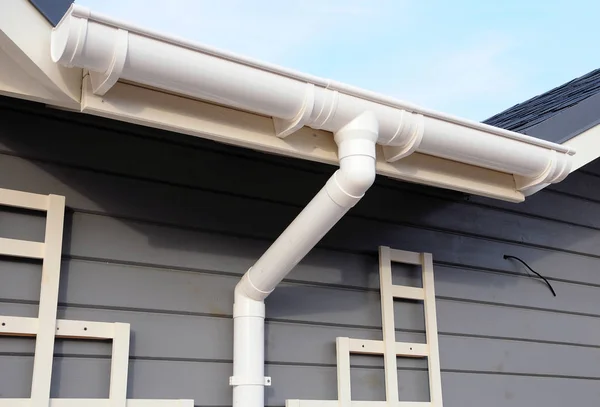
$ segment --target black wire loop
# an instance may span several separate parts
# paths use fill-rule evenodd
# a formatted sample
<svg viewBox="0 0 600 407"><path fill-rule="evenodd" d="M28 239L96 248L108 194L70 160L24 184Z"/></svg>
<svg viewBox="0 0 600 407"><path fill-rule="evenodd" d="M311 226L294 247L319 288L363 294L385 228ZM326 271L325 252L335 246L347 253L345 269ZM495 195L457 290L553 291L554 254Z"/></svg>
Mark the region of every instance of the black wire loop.
<svg viewBox="0 0 600 407"><path fill-rule="evenodd" d="M528 269L544 281L554 296L556 297L556 293L549 281L544 277L540 274L531 268L526 262L519 258L515 256L509 255L503 255L504 259L512 259L516 260L521 263Z"/></svg>

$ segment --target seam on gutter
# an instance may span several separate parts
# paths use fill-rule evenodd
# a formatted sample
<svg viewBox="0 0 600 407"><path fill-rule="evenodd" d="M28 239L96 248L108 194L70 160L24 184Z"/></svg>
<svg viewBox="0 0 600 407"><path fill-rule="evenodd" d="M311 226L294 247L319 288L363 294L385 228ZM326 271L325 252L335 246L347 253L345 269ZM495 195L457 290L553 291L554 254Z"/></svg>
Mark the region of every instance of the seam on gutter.
<svg viewBox="0 0 600 407"><path fill-rule="evenodd" d="M164 42L183 47L206 54L279 75L289 78L311 83L333 91L338 91L362 99L387 106L425 115L430 117L515 140L551 149L571 155L575 153L573 149L533 137L514 132L477 122L460 118L414 105L406 102L331 80L322 78L253 59L207 46L175 36L161 34L90 10L75 3L72 7L72 16L83 18L125 30Z"/></svg>

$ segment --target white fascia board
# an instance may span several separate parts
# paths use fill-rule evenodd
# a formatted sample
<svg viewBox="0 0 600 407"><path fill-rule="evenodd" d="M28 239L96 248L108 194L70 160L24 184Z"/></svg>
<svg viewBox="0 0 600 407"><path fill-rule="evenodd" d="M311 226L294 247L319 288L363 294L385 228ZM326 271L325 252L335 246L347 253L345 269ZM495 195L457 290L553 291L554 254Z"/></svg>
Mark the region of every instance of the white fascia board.
<svg viewBox="0 0 600 407"><path fill-rule="evenodd" d="M84 80L82 98L82 112L107 118L213 140L218 142L281 155L338 166L337 146L330 132L303 127L287 138L276 137L272 120L266 117L133 85L119 82L104 96L94 95L89 75ZM416 153L396 162L386 162L380 145L377 152L377 174L396 179L514 202L524 201L523 195L515 189L514 179L512 175L423 154Z"/></svg>
<svg viewBox="0 0 600 407"><path fill-rule="evenodd" d="M50 91L32 78L6 53L0 50L0 95L44 103L56 99L56 96Z"/></svg>
<svg viewBox="0 0 600 407"><path fill-rule="evenodd" d="M50 35L52 31L52 26L28 0L1 0L0 5L0 94L70 108L79 107L82 76L82 71L78 69L68 69L53 62L50 53Z"/></svg>
<svg viewBox="0 0 600 407"><path fill-rule="evenodd" d="M574 171L595 160L600 156L600 124L593 127L570 139L562 144L563 145L572 149L577 149L578 153L572 158L572 162L571 171Z"/></svg>

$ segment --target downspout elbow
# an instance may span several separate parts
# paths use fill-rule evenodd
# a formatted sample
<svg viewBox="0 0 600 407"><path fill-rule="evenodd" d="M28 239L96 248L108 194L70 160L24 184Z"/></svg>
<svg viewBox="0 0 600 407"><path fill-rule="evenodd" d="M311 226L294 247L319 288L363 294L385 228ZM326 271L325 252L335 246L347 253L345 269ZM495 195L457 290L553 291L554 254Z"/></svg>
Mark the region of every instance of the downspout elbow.
<svg viewBox="0 0 600 407"><path fill-rule="evenodd" d="M263 301L290 271L338 221L344 214L360 200L375 180L376 143L378 139L378 121L373 113L367 111L360 115L337 131L334 136L339 149L340 167L323 188L254 265L243 277L236 287L236 299L244 297L257 301Z"/></svg>
<svg viewBox="0 0 600 407"><path fill-rule="evenodd" d="M250 279L250 273L246 272L245 274L235 287L234 294L234 315L256 316L262 314L264 318L264 300L269 293L266 293L259 290L253 285ZM259 310L262 306L262 311Z"/></svg>

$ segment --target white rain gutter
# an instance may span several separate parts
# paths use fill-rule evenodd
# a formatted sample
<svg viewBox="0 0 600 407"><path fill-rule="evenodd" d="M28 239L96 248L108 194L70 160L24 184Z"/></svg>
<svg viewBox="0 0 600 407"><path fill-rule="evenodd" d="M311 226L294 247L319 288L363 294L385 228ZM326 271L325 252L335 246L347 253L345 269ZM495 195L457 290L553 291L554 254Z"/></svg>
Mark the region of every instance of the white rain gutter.
<svg viewBox="0 0 600 407"><path fill-rule="evenodd" d="M176 38L164 36L90 11L74 4L52 34L52 59L64 65L89 69L95 94L105 94L119 79L244 110L274 118L276 132L279 137L285 137L303 126L335 132L364 111L371 111L376 115L380 129L379 144L383 146L385 159L391 163L416 151L426 154L515 175L517 190L524 192L538 184L558 182L568 175L573 150L567 147L509 131L439 113L349 86L233 55Z"/></svg>
<svg viewBox="0 0 600 407"><path fill-rule="evenodd" d="M304 126L333 132L338 148L340 167L323 188L247 273L236 287L234 311L234 372L231 382L235 407L264 407L264 387L271 380L264 377L264 300L290 271L364 194L374 181L376 143L382 145L385 159L392 162L418 152L511 174L515 177L516 189L525 193L540 184L558 182L569 174L573 149L501 129L439 113L338 83L284 69L136 27L73 5L52 34L52 59L64 65L89 70L94 93L104 95L119 79L272 117L277 136L283 138Z"/></svg>

